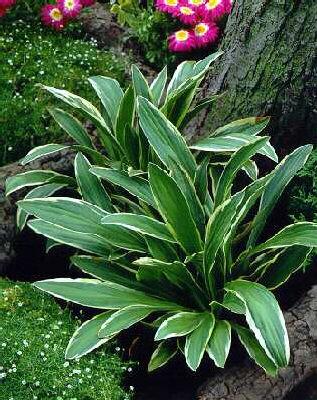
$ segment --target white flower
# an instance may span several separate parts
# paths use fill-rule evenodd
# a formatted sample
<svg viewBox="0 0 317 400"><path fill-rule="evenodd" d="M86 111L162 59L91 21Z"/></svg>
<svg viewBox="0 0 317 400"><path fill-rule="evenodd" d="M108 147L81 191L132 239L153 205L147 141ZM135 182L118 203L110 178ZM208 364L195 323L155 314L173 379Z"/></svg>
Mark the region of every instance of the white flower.
<svg viewBox="0 0 317 400"><path fill-rule="evenodd" d="M40 382L38 381L36 381L35 384L35 386L39 387L40 386Z"/></svg>
<svg viewBox="0 0 317 400"><path fill-rule="evenodd" d="M26 385L26 381L24 380L23 379L21 383L23 384L21 385Z"/></svg>
<svg viewBox="0 0 317 400"><path fill-rule="evenodd" d="M7 345L8 344L4 342L0 345L3 347L6 347Z"/></svg>
<svg viewBox="0 0 317 400"><path fill-rule="evenodd" d="M44 348L47 349L49 348L49 344L45 343L47 344L44 344Z"/></svg>
<svg viewBox="0 0 317 400"><path fill-rule="evenodd" d="M134 386L129 386L130 391L134 391Z"/></svg>
<svg viewBox="0 0 317 400"><path fill-rule="evenodd" d="M0 373L0 380L5 378L7 375L6 373Z"/></svg>
<svg viewBox="0 0 317 400"><path fill-rule="evenodd" d="M17 353L19 356L22 355L22 351L18 350L20 351L17 351Z"/></svg>
<svg viewBox="0 0 317 400"><path fill-rule="evenodd" d="M63 366L66 367L70 366L69 365L69 362L67 361L65 362L64 362Z"/></svg>

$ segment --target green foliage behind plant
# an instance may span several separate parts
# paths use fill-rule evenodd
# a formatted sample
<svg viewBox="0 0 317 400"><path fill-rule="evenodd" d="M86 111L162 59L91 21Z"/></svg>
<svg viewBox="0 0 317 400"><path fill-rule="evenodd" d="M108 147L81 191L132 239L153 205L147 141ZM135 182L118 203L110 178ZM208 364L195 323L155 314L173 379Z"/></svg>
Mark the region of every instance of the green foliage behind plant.
<svg viewBox="0 0 317 400"><path fill-rule="evenodd" d="M196 372L205 354L219 367L224 367L231 345L231 334L237 335L251 357L269 374L274 375L289 363L290 349L283 315L272 291L286 282L292 274L300 269L313 248L317 248L317 223L299 222L287 226L269 238L263 236L271 213L288 183L304 165L312 150L312 145L299 147L278 164L272 172L260 177L255 158L259 154L279 162L268 137L260 135L270 121L266 117L252 117L230 123L189 145L180 133L192 117L204 107L209 106L215 99L206 99L193 106L193 101L201 83L212 62L220 56L219 51L198 62L189 61L181 63L168 83L165 67L150 86L136 66L132 66L132 84L124 93L117 81L99 76L88 78L102 104L101 111L85 100L67 91L49 87L42 87L72 108L76 114L90 119L95 124L103 150L101 154L94 147L88 134L76 118L60 109L51 110L55 119L78 144L71 146L78 151L74 161L74 178L49 171L30 171L8 178L6 188L7 196L23 187L34 187L24 200L18 202L18 227L22 229L26 222L31 229L60 244L66 244L78 250L71 262L92 278L84 279L60 278L36 282L35 286L59 298L101 310L99 315L78 329L70 340L65 355L70 359L81 356L122 331L143 320L153 327L154 340L159 343L149 363L150 372L163 365L179 352L183 353L188 366ZM24 164L50 153L61 150L65 146L50 144L33 149L23 160ZM237 189L236 178L241 172L250 176L250 182ZM75 194L70 197L57 197L53 194L66 185Z"/></svg>
<svg viewBox="0 0 317 400"><path fill-rule="evenodd" d="M96 49L95 44L76 40L64 33L52 32L35 22L17 21L9 20L0 25L0 151L0 165L19 159L27 151L35 145L43 144L55 140L63 140L62 131L52 124L52 119L45 110L52 103L49 97L36 87L36 83L44 83L50 85L64 87L75 91L88 99L92 97L92 91L86 79L89 75L98 74L109 75L123 82L125 66L124 61L110 53Z"/></svg>
<svg viewBox="0 0 317 400"><path fill-rule="evenodd" d="M127 400L132 397L121 388L122 378L130 366L122 362L119 357L111 347L107 346L86 358L77 361L65 362L64 352L70 333L79 326L67 310L62 310L51 298L34 290L30 284L18 283L0 280L0 388L0 400L7 400L58 400L62 399L93 400L101 399L114 400Z"/></svg>

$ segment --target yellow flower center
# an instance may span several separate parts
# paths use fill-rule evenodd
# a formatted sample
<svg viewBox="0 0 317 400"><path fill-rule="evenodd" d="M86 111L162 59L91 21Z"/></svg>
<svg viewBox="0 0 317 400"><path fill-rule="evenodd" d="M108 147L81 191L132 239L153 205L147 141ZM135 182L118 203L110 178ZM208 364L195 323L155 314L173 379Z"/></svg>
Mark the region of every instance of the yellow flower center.
<svg viewBox="0 0 317 400"><path fill-rule="evenodd" d="M65 3L65 7L69 10L73 9L74 5L74 1L72 0L67 0Z"/></svg>
<svg viewBox="0 0 317 400"><path fill-rule="evenodd" d="M168 6L176 7L178 4L178 0L165 0L165 4Z"/></svg>
<svg viewBox="0 0 317 400"><path fill-rule="evenodd" d="M189 36L187 31L185 30L180 30L175 33L176 40L179 41L185 41L188 39L188 35Z"/></svg>
<svg viewBox="0 0 317 400"><path fill-rule="evenodd" d="M191 8L184 6L182 7L180 7L180 12L185 15L193 15L194 13L194 12Z"/></svg>
<svg viewBox="0 0 317 400"><path fill-rule="evenodd" d="M58 8L55 8L51 10L50 15L53 20L57 21L61 21L63 17L62 13L61 12Z"/></svg>
<svg viewBox="0 0 317 400"><path fill-rule="evenodd" d="M221 0L208 0L208 2L206 4L206 8L210 10L211 10L217 7L221 2Z"/></svg>
<svg viewBox="0 0 317 400"><path fill-rule="evenodd" d="M199 6L203 4L204 4L204 0L189 0L189 3L195 6Z"/></svg>
<svg viewBox="0 0 317 400"><path fill-rule="evenodd" d="M208 30L208 25L207 25L203 23L199 23L201 24L196 25L195 30L194 28L195 33L197 36L201 36L205 35Z"/></svg>

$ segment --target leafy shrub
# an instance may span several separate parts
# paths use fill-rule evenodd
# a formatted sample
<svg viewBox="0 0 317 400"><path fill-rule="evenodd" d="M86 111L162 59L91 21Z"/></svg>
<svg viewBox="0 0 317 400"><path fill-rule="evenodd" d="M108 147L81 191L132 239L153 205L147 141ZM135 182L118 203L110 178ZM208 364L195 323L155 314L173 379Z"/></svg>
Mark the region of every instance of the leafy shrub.
<svg viewBox="0 0 317 400"><path fill-rule="evenodd" d="M36 287L60 298L102 310L98 317L77 330L67 346L66 357L71 359L87 353L87 336L91 349L125 329L145 319L156 331L155 340L160 342L150 361L149 371L162 366L178 352L182 352L192 371L198 368L205 353L220 367L224 367L231 344L231 331L235 332L250 355L269 374L275 375L279 368L288 364L290 350L284 319L277 301L271 291L281 285L300 268L313 247L317 247L317 224L303 222L287 226L269 239L261 238L267 219L287 184L306 161L312 149L309 145L300 147L287 157L268 175L258 178L258 169L253 157L261 154L278 161L267 137L258 137L268 123L268 118L249 118L233 122L212 132L209 137L188 146L180 132L193 115L213 99L191 106L197 90L212 61L218 57L218 53L198 62L184 62L177 69L167 86L166 68L158 76L150 87L138 69L132 66L132 86L124 94L116 81L103 77L89 78L103 106L102 114L90 103L66 91L49 87L45 88L80 114L90 118L96 126L105 151L101 154L92 147L90 139L78 120L61 110L52 111L56 119L79 144L73 147L80 150L74 161L75 178L56 174L51 171L32 171L9 178L7 182L7 195L23 187L42 185L32 190L23 201L18 202L18 227L23 228L28 215L36 217L27 222L30 228L54 241L74 247L79 252L71 258L73 263L93 279L55 279L36 282ZM52 144L32 150L22 161L27 163L47 153L60 150L60 146ZM253 181L241 189L236 189L236 176L243 169ZM74 197L48 197L64 186L74 189Z"/></svg>
<svg viewBox="0 0 317 400"><path fill-rule="evenodd" d="M108 74L122 82L124 78L125 63L119 58L108 52L96 50L94 43L88 43L68 37L62 33L58 35L42 28L40 24L21 21L13 22L0 25L0 71L0 165L16 160L25 154L31 147L55 140L63 140L62 131L52 126L52 118L43 111L53 102L36 87L36 83L40 82L55 86L66 87L79 93L88 98L92 98L92 92L85 78L92 74Z"/></svg>
<svg viewBox="0 0 317 400"><path fill-rule="evenodd" d="M119 400L130 399L130 395L123 390L120 385L126 369L130 368L128 364L124 364L117 355L112 352L109 346L80 360L65 363L64 356L64 350L69 335L78 325L67 310L62 311L56 303L47 296L34 290L31 285L0 280L0 317L1 321L0 334L0 383L1 387L0 398L4 400L12 399L17 400L47 400L68 399L87 400L100 399Z"/></svg>

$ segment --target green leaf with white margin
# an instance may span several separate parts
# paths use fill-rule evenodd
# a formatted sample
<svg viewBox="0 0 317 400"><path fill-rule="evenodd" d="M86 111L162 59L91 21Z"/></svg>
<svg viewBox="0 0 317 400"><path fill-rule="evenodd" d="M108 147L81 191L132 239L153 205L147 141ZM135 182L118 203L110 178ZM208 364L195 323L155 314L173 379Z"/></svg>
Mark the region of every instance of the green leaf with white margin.
<svg viewBox="0 0 317 400"><path fill-rule="evenodd" d="M126 172L112 169L108 168L96 167L92 167L91 172L100 178L105 179L113 184L121 187L127 191L131 194L137 197L141 200L155 208L156 208L156 204L153 197L148 181L142 178L138 177L130 177Z"/></svg>
<svg viewBox="0 0 317 400"><path fill-rule="evenodd" d="M269 249L276 248L288 247L292 246L297 245L308 247L317 247L317 223L307 222L299 222L294 224L287 226L271 238L265 242L253 248L246 251L248 257L259 252Z"/></svg>
<svg viewBox="0 0 317 400"><path fill-rule="evenodd" d="M148 85L147 81L144 76L141 72L139 68L134 64L133 63L131 70L132 79L135 95L135 97L141 96L149 100L152 98L150 89Z"/></svg>
<svg viewBox="0 0 317 400"><path fill-rule="evenodd" d="M229 161L226 165L219 179L216 190L215 202L215 206L217 206L223 202L230 194L231 189L233 181L237 173L252 156L256 154L259 149L263 147L265 143L267 143L269 137L261 137L259 138L255 137L254 141L242 147L236 152L232 156Z"/></svg>
<svg viewBox="0 0 317 400"><path fill-rule="evenodd" d="M264 350L259 343L252 332L246 328L243 327L236 324L233 325L235 331L236 331L241 342L247 351L250 357L255 361L257 365L264 369L267 374L272 376L276 376L278 369L276 365L273 362L267 355Z"/></svg>
<svg viewBox="0 0 317 400"><path fill-rule="evenodd" d="M202 245L200 236L190 212L186 199L174 180L164 171L154 164L149 164L149 181L156 202L162 216L166 223L168 228L172 234L178 241L188 255L202 251Z"/></svg>
<svg viewBox="0 0 317 400"><path fill-rule="evenodd" d="M41 157L66 149L70 147L69 145L51 144L46 144L48 145L44 145L36 147L29 152L27 154L22 160L20 164L25 165Z"/></svg>
<svg viewBox="0 0 317 400"><path fill-rule="evenodd" d="M270 121L270 117L248 117L250 118L240 119L232 122L216 129L210 136L224 136L233 134L240 133L250 136L255 136L262 132L266 128Z"/></svg>
<svg viewBox="0 0 317 400"><path fill-rule="evenodd" d="M188 335L186 336L185 351L185 356L187 365L189 366L191 370L196 371L200 364L213 331L215 323L215 318L213 314L206 312L201 315L201 322L197 328Z"/></svg>
<svg viewBox="0 0 317 400"><path fill-rule="evenodd" d="M307 145L298 148L289 155L280 163L275 168L273 177L267 186L262 196L259 211L253 223L253 227L248 242L247 247L253 247L257 241L266 223L267 219L287 185L296 174L305 164L313 148L312 145Z"/></svg>
<svg viewBox="0 0 317 400"><path fill-rule="evenodd" d="M55 241L53 239L47 238L46 243L45 250L46 254L51 250L56 247L62 245L62 244Z"/></svg>
<svg viewBox="0 0 317 400"><path fill-rule="evenodd" d="M114 158L122 155L121 149L118 143L115 138L111 134L111 130L98 110L95 106L86 100L74 94L62 89L59 89L39 84L39 86L52 94L57 98L63 101L63 102L76 109L87 118L93 122L99 130L100 135L100 139L102 143L106 149Z"/></svg>
<svg viewBox="0 0 317 400"><path fill-rule="evenodd" d="M226 291L231 293L244 303L247 323L267 355L277 366L284 367L288 365L290 354L289 342L284 317L276 299L272 293L263 286L257 283L241 280L237 280L228 283L225 287Z"/></svg>
<svg viewBox="0 0 317 400"><path fill-rule="evenodd" d="M169 341L162 341L154 351L151 357L150 361L148 365L148 371L151 372L163 366L169 362L177 353L177 346L173 343Z"/></svg>
<svg viewBox="0 0 317 400"><path fill-rule="evenodd" d="M96 76L88 78L88 80L96 92L112 124L113 131L115 129L116 121L119 108L121 101L123 97L123 92L117 80L108 77L102 76Z"/></svg>
<svg viewBox="0 0 317 400"><path fill-rule="evenodd" d="M203 319L203 313L187 312L178 312L178 313L164 320L156 332L154 340L158 341L161 340L165 340L169 338L176 337L184 336L190 333L198 327L201 323Z"/></svg>
<svg viewBox="0 0 317 400"><path fill-rule="evenodd" d="M312 251L312 248L301 246L292 246L279 253L274 263L268 265L264 272L259 279L259 283L265 286L271 290L273 290L277 288L286 282L290 277L293 274L301 269L305 263L309 255Z"/></svg>
<svg viewBox="0 0 317 400"><path fill-rule="evenodd" d="M7 178L6 183L6 196L8 196L16 191L26 187L41 185L49 183L57 183L74 186L76 182L73 178L57 173L53 171L39 170L32 170L15 175Z"/></svg>
<svg viewBox="0 0 317 400"><path fill-rule="evenodd" d="M102 313L85 322L76 330L74 334L70 340L66 349L65 356L66 359L77 359L89 353L108 341L111 338L105 338L101 339L98 337L98 333L102 325L111 315L113 311Z"/></svg>
<svg viewBox="0 0 317 400"><path fill-rule="evenodd" d="M58 108L50 108L49 111L52 116L59 126L72 138L80 145L93 149L94 149L93 143L87 132L82 125L75 117L63 110Z"/></svg>
<svg viewBox="0 0 317 400"><path fill-rule="evenodd" d="M180 86L188 79L192 76L194 65L195 67L195 62L193 61L184 61L178 65L171 79L167 88L167 97L170 97L176 89Z"/></svg>
<svg viewBox="0 0 317 400"><path fill-rule="evenodd" d="M209 162L209 158L207 155L200 164L197 169L195 178L195 182L194 182L197 195L202 205L205 205L208 192L208 179L207 175Z"/></svg>
<svg viewBox="0 0 317 400"><path fill-rule="evenodd" d="M216 278L212 272L215 263L218 250L223 246L226 235L230 231L237 209L243 198L243 193L238 193L232 197L215 209L210 218L207 225L206 232L204 252L204 276L206 280L207 287L209 287L212 295L215 295ZM226 271L222 269L222 280L226 275Z"/></svg>
<svg viewBox="0 0 317 400"><path fill-rule="evenodd" d="M152 93L153 99L157 107L158 106L159 106L163 96L165 87L167 80L167 66L165 66L153 81L150 87L150 89Z"/></svg>
<svg viewBox="0 0 317 400"><path fill-rule="evenodd" d="M214 328L210 338L208 342L206 350L209 356L214 362L216 366L220 368L224 368L230 349L231 345L231 326L229 322L224 320L216 320Z"/></svg>
<svg viewBox="0 0 317 400"><path fill-rule="evenodd" d="M152 104L144 98L140 97L138 99L138 112L140 121L140 125L152 148L163 163L172 170L175 163L180 164L190 177L193 180L195 176L197 166L194 158L187 145L185 140L178 131L176 127L172 125L170 121Z"/></svg>
<svg viewBox="0 0 317 400"><path fill-rule="evenodd" d="M166 311L173 311L178 310L183 307L176 304L157 297L150 296L142 292L119 285L112 282L103 282L93 279L83 279L57 278L34 282L36 283L32 284L37 288L64 300L73 302L88 307L113 310L121 309L133 305L143 305Z"/></svg>
<svg viewBox="0 0 317 400"><path fill-rule="evenodd" d="M101 327L98 333L98 338L110 337L117 334L123 330L127 329L133 325L143 320L153 312L159 309L138 305L133 305L121 309L110 316L104 323Z"/></svg>
<svg viewBox="0 0 317 400"><path fill-rule="evenodd" d="M83 200L93 204L111 213L114 209L112 205L110 197L101 183L99 178L90 172L91 165L87 158L81 153L77 153L74 162L74 167L75 175Z"/></svg>
<svg viewBox="0 0 317 400"><path fill-rule="evenodd" d="M76 232L72 230L64 228L64 227L38 219L33 220L27 222L27 224L35 233L43 235L52 240L61 244L63 244L91 253L99 255L105 257L110 254L111 248L108 241L103 238L99 236L88 233Z"/></svg>
<svg viewBox="0 0 317 400"><path fill-rule="evenodd" d="M174 243L175 240L170 233L165 224L147 216L127 213L119 213L115 214L110 214L103 218L101 222L106 225L108 224L113 225L117 225L122 226L128 229L139 233L143 235L147 235L163 240Z"/></svg>
<svg viewBox="0 0 317 400"><path fill-rule="evenodd" d="M197 62L196 63L194 67L193 72L194 76L195 76L199 75L203 77L210 67L211 64L215 61L222 55L225 53L221 50L218 51L209 55L203 59Z"/></svg>
<svg viewBox="0 0 317 400"><path fill-rule="evenodd" d="M248 160L243 166L242 168L249 177L251 180L255 181L258 177L259 172L258 168L256 164L253 160Z"/></svg>
<svg viewBox="0 0 317 400"><path fill-rule="evenodd" d="M25 197L25 199L35 198L39 198L48 197L52 195L56 192L66 186L63 184L56 184L52 183L54 184L48 184L32 189ZM17 224L18 229L21 230L24 228L28 215L25 211L20 208L18 208L16 216Z"/></svg>
<svg viewBox="0 0 317 400"><path fill-rule="evenodd" d="M135 99L134 90L131 84L125 92L123 97L121 100L117 117L116 123L116 127L115 131L116 137L121 146L124 148L125 143L124 138L125 130L126 126L132 127L134 118L135 108Z"/></svg>

